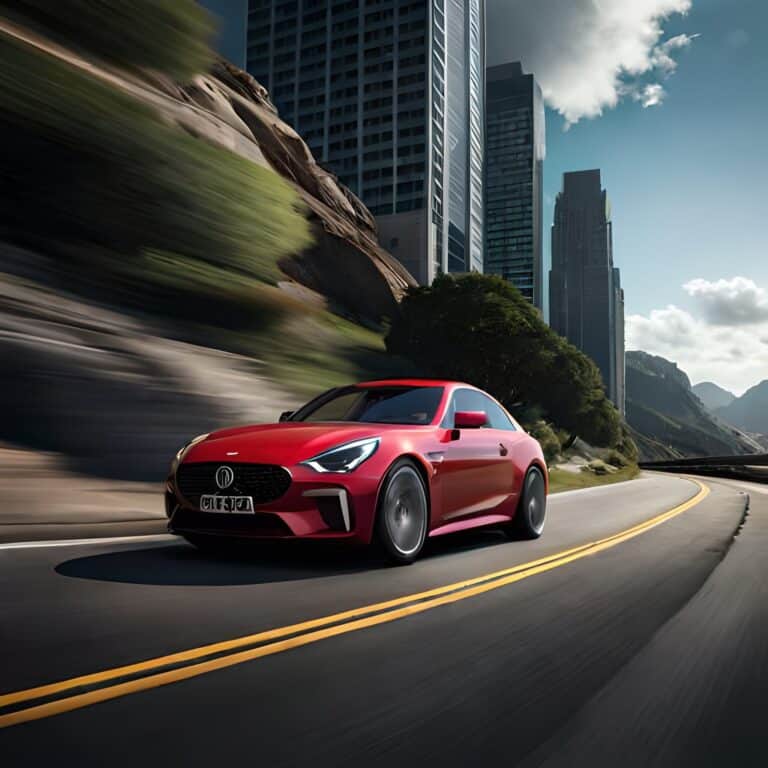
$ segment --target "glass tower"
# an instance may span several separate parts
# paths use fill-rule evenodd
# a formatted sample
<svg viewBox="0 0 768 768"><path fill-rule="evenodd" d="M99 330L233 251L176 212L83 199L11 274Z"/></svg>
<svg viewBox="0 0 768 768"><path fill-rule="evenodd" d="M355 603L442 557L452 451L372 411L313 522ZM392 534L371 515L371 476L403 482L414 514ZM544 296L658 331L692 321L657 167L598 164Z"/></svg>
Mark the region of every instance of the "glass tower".
<svg viewBox="0 0 768 768"><path fill-rule="evenodd" d="M513 283L537 308L542 309L543 288L542 219L543 197L543 161L545 153L545 115L541 91L533 76L524 74L520 62L488 68L486 76L487 88L486 127L486 236L485 273L499 275Z"/></svg>
<svg viewBox="0 0 768 768"><path fill-rule="evenodd" d="M420 283L428 283L440 272L482 271L484 243L483 155L484 151L484 0L249 0L247 70L268 89L280 113L305 139L317 160L359 196L377 218L381 244L402 261Z"/></svg>
<svg viewBox="0 0 768 768"><path fill-rule="evenodd" d="M552 234L552 268L550 274L550 321L552 328L589 356L600 369L607 394L623 415L625 409L624 293L621 287L619 269L613 265L612 227L610 205L606 191L601 188L600 170L589 170L564 174L563 191L557 196Z"/></svg>

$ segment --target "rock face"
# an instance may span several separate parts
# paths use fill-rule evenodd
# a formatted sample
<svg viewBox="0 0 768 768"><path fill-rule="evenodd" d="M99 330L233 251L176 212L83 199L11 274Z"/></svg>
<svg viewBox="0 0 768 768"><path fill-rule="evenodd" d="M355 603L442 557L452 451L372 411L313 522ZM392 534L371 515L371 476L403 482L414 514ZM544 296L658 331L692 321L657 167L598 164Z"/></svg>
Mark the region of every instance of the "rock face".
<svg viewBox="0 0 768 768"><path fill-rule="evenodd" d="M282 261L280 267L292 279L328 297L342 307L359 316L375 320L392 315L406 289L417 284L408 271L378 244L375 220L363 203L315 160L306 144L295 130L281 120L265 89L253 77L221 59L214 66L210 74L197 77L192 84L183 88L174 82L154 76L150 79L153 84L187 109L169 108L168 115L186 131L226 147L253 161L267 165L294 184L307 207L315 239L315 246L306 252Z"/></svg>
<svg viewBox="0 0 768 768"><path fill-rule="evenodd" d="M633 431L642 459L649 460L680 456L703 456L734 455L759 452L761 448L755 441L711 414L692 390L689 378L674 362L642 352L634 351L626 354L627 420Z"/></svg>

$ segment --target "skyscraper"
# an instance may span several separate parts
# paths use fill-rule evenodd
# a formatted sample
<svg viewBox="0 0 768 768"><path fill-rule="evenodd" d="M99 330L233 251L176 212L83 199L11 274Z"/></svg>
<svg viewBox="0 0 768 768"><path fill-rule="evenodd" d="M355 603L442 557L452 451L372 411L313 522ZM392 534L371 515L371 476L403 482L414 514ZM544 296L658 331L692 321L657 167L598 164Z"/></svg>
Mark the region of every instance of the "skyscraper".
<svg viewBox="0 0 768 768"><path fill-rule="evenodd" d="M542 254L543 162L545 151L545 114L541 91L532 74L524 74L521 65L517 63L488 67L486 77L486 236L485 273L500 275L513 283L540 310L543 303L543 258Z"/></svg>
<svg viewBox="0 0 768 768"><path fill-rule="evenodd" d="M380 243L404 263L420 283L429 283L437 273L483 270L484 36L484 0L250 0L248 30L248 70L268 89L282 117L304 137L317 159L356 193L378 218Z"/></svg>
<svg viewBox="0 0 768 768"><path fill-rule="evenodd" d="M612 228L610 206L606 191L602 189L599 169L564 174L563 189L557 196L552 233L552 268L550 274L550 323L551 327L592 358L601 372L608 396L624 414L624 296L621 287L619 269L613 266Z"/></svg>

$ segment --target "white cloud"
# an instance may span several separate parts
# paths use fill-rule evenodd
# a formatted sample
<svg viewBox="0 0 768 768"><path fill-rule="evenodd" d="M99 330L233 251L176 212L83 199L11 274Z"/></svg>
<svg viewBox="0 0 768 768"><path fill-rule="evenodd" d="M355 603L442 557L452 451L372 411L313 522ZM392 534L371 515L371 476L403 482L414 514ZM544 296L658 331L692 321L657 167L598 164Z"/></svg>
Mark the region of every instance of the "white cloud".
<svg viewBox="0 0 768 768"><path fill-rule="evenodd" d="M714 325L751 325L768 321L768 293L751 279L738 276L728 280L722 279L713 282L698 278L687 282L683 287L689 295L695 299L707 321Z"/></svg>
<svg viewBox="0 0 768 768"><path fill-rule="evenodd" d="M678 349L695 341L699 329L696 321L690 314L672 304L665 309L658 309L652 310L649 316L632 315L627 318L627 343L630 348L651 352L650 346L658 350L659 346L669 349Z"/></svg>
<svg viewBox="0 0 768 768"><path fill-rule="evenodd" d="M673 360L694 381L712 381L738 394L768 377L768 312L758 321L745 323L743 313L735 309L740 299L753 305L766 300L766 292L746 277L712 282L699 279L689 281L683 286L686 292L696 300L696 305L701 311L700 315L673 305L653 310L647 315L632 315L626 318L626 335L627 349L638 349ZM730 322L723 322L730 316Z"/></svg>
<svg viewBox="0 0 768 768"><path fill-rule="evenodd" d="M672 55L674 51L688 47L694 39L701 36L697 34L693 35L679 34L654 47L651 57L651 66L668 76L672 74L676 69L678 64Z"/></svg>
<svg viewBox="0 0 768 768"><path fill-rule="evenodd" d="M661 105L666 95L666 92L661 84L656 83L646 85L638 90L636 90L632 93L633 99L641 103L644 108Z"/></svg>
<svg viewBox="0 0 768 768"><path fill-rule="evenodd" d="M656 80L670 76L677 66L673 54L689 45L694 36L680 35L664 40L662 22L674 14L684 14L691 8L691 0L538 0L488 0L488 58L490 65L520 60L526 70L536 75L548 104L564 116L568 124L600 115L605 109L614 107L622 97L642 92L647 86L637 80L653 74ZM663 92L662 88L656 101L647 105L660 104Z"/></svg>

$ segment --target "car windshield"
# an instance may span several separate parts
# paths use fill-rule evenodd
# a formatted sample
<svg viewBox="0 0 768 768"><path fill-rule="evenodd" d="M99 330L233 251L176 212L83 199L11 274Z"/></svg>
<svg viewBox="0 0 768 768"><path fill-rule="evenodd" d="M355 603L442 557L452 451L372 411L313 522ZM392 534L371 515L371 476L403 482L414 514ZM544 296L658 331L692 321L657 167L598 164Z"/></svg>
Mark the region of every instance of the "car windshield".
<svg viewBox="0 0 768 768"><path fill-rule="evenodd" d="M433 421L443 395L443 387L435 386L383 386L370 388L350 387L331 391L310 402L294 414L291 421L319 422L334 421L414 425L427 425Z"/></svg>

